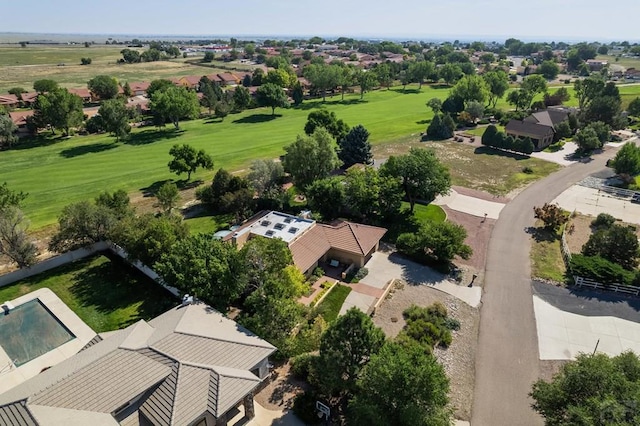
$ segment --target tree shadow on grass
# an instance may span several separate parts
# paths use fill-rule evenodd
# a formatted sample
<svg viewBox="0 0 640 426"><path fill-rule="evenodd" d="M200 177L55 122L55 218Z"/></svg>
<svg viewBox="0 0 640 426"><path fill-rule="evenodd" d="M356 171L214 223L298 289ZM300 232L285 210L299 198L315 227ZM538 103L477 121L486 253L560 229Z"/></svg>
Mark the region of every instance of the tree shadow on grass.
<svg viewBox="0 0 640 426"><path fill-rule="evenodd" d="M115 141L110 143L101 143L86 145L77 146L63 150L60 153L61 156L67 158L72 158L83 155L87 154L103 152L109 150L116 148L118 145Z"/></svg>
<svg viewBox="0 0 640 426"><path fill-rule="evenodd" d="M432 120L430 119L423 119L425 120L416 121L416 124L421 125L423 125L431 123Z"/></svg>
<svg viewBox="0 0 640 426"><path fill-rule="evenodd" d="M44 135L40 135L30 136L21 137L17 142L12 145L11 150L22 150L35 148L49 146L68 138L64 136L57 136L53 137L49 134L50 135Z"/></svg>
<svg viewBox="0 0 640 426"><path fill-rule="evenodd" d="M534 240L539 243L542 242L554 242L560 240L560 235L558 233L543 227L537 227L531 226L526 228L525 227L525 232L531 235Z"/></svg>
<svg viewBox="0 0 640 426"><path fill-rule="evenodd" d="M474 153L477 154L482 154L494 156L499 156L503 157L512 158L519 161L524 160L530 159L530 157L528 156L512 152L500 150L501 149L495 149L486 147L482 146L484 147L479 147L475 148Z"/></svg>
<svg viewBox="0 0 640 426"><path fill-rule="evenodd" d="M81 271L74 276L74 283L70 288L71 292L83 306L93 306L100 314L109 315L120 309L124 309L135 304L139 304L136 315L117 325L117 327L125 327L142 319L149 320L162 313L176 304L176 299L167 291L116 256L108 252L100 253L111 260L110 261Z"/></svg>
<svg viewBox="0 0 640 426"><path fill-rule="evenodd" d="M283 116L280 114L270 115L272 114L254 114L249 116L233 120L233 123L244 124L251 124L262 123L272 121L279 117Z"/></svg>
<svg viewBox="0 0 640 426"><path fill-rule="evenodd" d="M294 107L294 109L303 110L318 109L329 105L333 106L344 105L344 106L361 104L368 103L368 99L356 99L352 98L343 101L339 99L329 99L325 102L322 102L322 99L315 99L311 101L306 101L301 104Z"/></svg>
<svg viewBox="0 0 640 426"><path fill-rule="evenodd" d="M185 179L183 179L176 181L172 179L167 179L163 180L160 180L153 183L146 187L140 188L140 190L143 194L144 197L151 197L155 196L160 187L166 183L170 183L171 182L175 183L179 190L186 190L194 188L204 183L204 180L199 179L188 181Z"/></svg>
<svg viewBox="0 0 640 426"><path fill-rule="evenodd" d="M184 130L144 130L144 131L131 134L125 143L129 145L145 145L162 140L178 138L184 133Z"/></svg>
<svg viewBox="0 0 640 426"><path fill-rule="evenodd" d="M400 94L421 94L422 92L422 90L417 88L409 88L405 89L399 88L394 88L389 90Z"/></svg>

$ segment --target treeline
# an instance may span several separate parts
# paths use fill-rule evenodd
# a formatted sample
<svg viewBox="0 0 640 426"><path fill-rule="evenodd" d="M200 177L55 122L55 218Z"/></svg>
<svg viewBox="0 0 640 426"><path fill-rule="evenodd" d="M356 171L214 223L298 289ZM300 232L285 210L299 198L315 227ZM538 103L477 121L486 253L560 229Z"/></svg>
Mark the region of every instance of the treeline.
<svg viewBox="0 0 640 426"><path fill-rule="evenodd" d="M498 131L497 127L493 125L489 125L483 134L481 141L483 145L528 155L532 153L535 147L530 137L520 138L514 138L513 136L507 135L503 132Z"/></svg>

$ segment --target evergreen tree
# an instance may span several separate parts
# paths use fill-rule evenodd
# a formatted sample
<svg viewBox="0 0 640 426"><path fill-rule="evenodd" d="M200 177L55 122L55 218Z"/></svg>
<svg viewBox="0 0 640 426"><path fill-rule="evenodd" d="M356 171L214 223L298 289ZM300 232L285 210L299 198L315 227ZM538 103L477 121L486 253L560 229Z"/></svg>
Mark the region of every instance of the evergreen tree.
<svg viewBox="0 0 640 426"><path fill-rule="evenodd" d="M367 164L371 164L372 160L371 146L368 141L369 133L363 125L357 125L351 129L344 139L339 141L340 149L338 157L344 164L344 168L348 168L354 164L358 163Z"/></svg>

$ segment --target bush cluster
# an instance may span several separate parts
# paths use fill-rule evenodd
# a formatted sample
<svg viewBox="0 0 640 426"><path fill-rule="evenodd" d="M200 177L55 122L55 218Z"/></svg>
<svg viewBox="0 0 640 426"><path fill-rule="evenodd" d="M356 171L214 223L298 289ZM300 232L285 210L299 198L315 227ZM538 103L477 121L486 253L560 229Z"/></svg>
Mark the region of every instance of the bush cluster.
<svg viewBox="0 0 640 426"><path fill-rule="evenodd" d="M418 343L430 352L436 346L447 348L451 343L452 339L451 330L457 330L461 327L459 321L449 317L446 307L440 303L437 302L427 308L412 305L403 312L406 324L398 338L400 342L414 341Z"/></svg>
<svg viewBox="0 0 640 426"><path fill-rule="evenodd" d="M482 135L482 144L486 146L512 151L528 155L532 153L535 147L532 141L529 137L523 138L515 138L497 130L496 126L490 124Z"/></svg>
<svg viewBox="0 0 640 426"><path fill-rule="evenodd" d="M604 284L611 284L615 283L627 285L640 286L640 271L630 271L615 263L607 260L599 256L587 256L580 254L573 254L571 259L570 266L571 272L574 276L578 276L591 279Z"/></svg>

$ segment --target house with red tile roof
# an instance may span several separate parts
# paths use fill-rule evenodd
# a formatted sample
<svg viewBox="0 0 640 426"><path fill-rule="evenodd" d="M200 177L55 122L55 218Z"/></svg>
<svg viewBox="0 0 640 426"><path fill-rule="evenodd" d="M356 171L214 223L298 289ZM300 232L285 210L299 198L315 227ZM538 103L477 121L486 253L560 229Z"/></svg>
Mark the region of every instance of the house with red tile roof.
<svg viewBox="0 0 640 426"><path fill-rule="evenodd" d="M202 76L190 75L192 76L184 76L179 79L179 83L184 86L190 89L196 90L198 89L200 80Z"/></svg>
<svg viewBox="0 0 640 426"><path fill-rule="evenodd" d="M134 83L129 83L133 96L136 96L145 95L147 90L150 85L150 82L132 82Z"/></svg>
<svg viewBox="0 0 640 426"><path fill-rule="evenodd" d="M374 226L365 225L347 221L341 221L331 224L322 224L310 219L273 211L263 211L251 218L238 229L224 237L223 241L233 242L239 249L250 239L256 237L277 238L281 239L287 243L292 254L294 263L300 271L308 275L317 267L318 263L334 260L347 265L354 264L358 267L363 267L379 247L379 243L388 229Z"/></svg>
<svg viewBox="0 0 640 426"><path fill-rule="evenodd" d="M92 93L86 88L74 89L76 88L74 88L68 89L69 92L78 96L82 99L84 103L88 103L92 102Z"/></svg>
<svg viewBox="0 0 640 426"><path fill-rule="evenodd" d="M19 106L20 105L20 101L15 94L7 94L5 95L0 95L0 105L10 108L15 108Z"/></svg>
<svg viewBox="0 0 640 426"><path fill-rule="evenodd" d="M217 76L222 80L221 84L226 86L237 85L241 82L239 78L235 75L231 73L221 73Z"/></svg>

